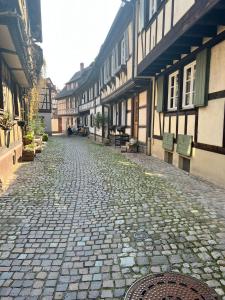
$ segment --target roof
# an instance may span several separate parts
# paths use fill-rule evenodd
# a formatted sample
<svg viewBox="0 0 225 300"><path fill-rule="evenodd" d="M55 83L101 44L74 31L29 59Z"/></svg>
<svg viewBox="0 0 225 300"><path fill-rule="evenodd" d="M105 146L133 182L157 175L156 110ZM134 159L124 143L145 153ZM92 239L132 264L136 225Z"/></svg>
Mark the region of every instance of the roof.
<svg viewBox="0 0 225 300"><path fill-rule="evenodd" d="M72 77L67 83L67 84L76 81L78 82L79 86L83 84L86 80L90 73L93 67L93 63L86 68L85 68L81 71L76 72ZM65 87L61 90L59 94L57 94L55 99L58 100L62 99L69 96L72 96L74 93L79 87L76 87L72 89L67 90L67 86L65 84Z"/></svg>

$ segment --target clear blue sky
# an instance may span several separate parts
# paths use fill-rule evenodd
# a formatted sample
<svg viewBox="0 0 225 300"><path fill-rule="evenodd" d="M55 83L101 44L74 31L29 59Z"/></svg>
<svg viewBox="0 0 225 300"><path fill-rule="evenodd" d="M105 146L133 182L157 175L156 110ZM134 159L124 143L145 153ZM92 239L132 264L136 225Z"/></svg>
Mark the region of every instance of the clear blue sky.
<svg viewBox="0 0 225 300"><path fill-rule="evenodd" d="M116 14L121 4L121 0L42 0L42 14L43 36L43 43L42 45L47 66L47 76L51 77L53 83L57 85L57 87L62 88L65 82L69 80L72 75L78 70L79 70L80 62L84 62L85 66L89 64L95 59L104 40L108 32Z"/></svg>

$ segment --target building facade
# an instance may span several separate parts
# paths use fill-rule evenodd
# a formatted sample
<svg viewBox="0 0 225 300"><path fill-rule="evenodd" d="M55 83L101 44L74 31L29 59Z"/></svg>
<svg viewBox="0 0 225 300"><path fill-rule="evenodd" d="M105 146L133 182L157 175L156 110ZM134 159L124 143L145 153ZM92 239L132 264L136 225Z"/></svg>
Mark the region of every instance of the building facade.
<svg viewBox="0 0 225 300"><path fill-rule="evenodd" d="M22 123L18 121L26 121L28 118L29 104L28 91L37 81L41 71L43 60L42 50L35 42L42 42L41 17L40 0L28 1L17 0L13 1L1 0L0 3L0 124L0 182L4 183L12 171L13 167L21 157L22 153Z"/></svg>
<svg viewBox="0 0 225 300"><path fill-rule="evenodd" d="M77 117L84 125L89 126L91 136L95 139L113 138L122 131L137 140L140 145L139 149L195 175L200 176L221 185L225 185L225 76L224 72L225 60L225 2L220 0L132 0L124 1L99 52L92 66L91 72L74 92L78 105ZM95 119L97 115L102 117L101 123L96 125Z"/></svg>
<svg viewBox="0 0 225 300"><path fill-rule="evenodd" d="M58 121L56 117L57 111L56 112L57 108L55 101L57 101L55 99L57 92L55 85L52 82L50 78L42 78L44 79L40 79L39 83L40 87L39 96L39 108L38 113L41 118L42 118L45 125L45 131L50 135L54 132L58 132Z"/></svg>
<svg viewBox="0 0 225 300"><path fill-rule="evenodd" d="M152 76L153 87L152 100L152 115L151 154L191 173L203 177L225 186L225 108L224 79L225 29L224 25L225 7L224 1L211 1L191 0L186 1L171 0L167 1L148 1L148 8L143 15L142 29L137 34L138 51L137 76Z"/></svg>
<svg viewBox="0 0 225 300"><path fill-rule="evenodd" d="M58 133L65 133L69 126L73 127L77 127L80 122L80 118L78 112L78 107L81 100L78 97L78 92L77 94L78 89L87 78L91 70L91 66L84 68L84 64L82 62L80 65L80 71L76 72L68 82L66 83L64 88L57 94L55 98L57 101L57 106L58 128Z"/></svg>

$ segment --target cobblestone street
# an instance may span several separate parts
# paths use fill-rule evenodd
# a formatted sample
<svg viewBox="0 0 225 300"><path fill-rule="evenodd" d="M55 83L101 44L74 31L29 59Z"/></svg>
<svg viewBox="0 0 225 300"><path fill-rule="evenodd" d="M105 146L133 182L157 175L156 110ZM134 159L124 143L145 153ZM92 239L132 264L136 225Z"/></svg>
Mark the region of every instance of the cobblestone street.
<svg viewBox="0 0 225 300"><path fill-rule="evenodd" d="M225 194L223 189L188 175L182 171L153 158L142 155L129 154L123 155L116 150L91 143L88 139L56 137L50 139L43 153L39 154L33 163L24 163L17 172L17 178L0 197L0 299L123 299L127 288L137 279L146 274L168 271L175 271L190 275L202 280L215 289L225 300Z"/></svg>

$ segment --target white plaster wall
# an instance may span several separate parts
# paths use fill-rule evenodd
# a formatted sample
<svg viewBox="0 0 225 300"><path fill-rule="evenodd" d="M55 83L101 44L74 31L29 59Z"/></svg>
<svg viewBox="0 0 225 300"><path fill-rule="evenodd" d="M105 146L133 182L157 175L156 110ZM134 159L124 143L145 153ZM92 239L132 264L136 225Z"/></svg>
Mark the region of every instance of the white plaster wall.
<svg viewBox="0 0 225 300"><path fill-rule="evenodd" d="M174 16L173 25L175 25L185 14L193 5L195 2L195 0L174 0Z"/></svg>
<svg viewBox="0 0 225 300"><path fill-rule="evenodd" d="M211 53L210 72L209 91L209 93L217 92L223 90L225 90L225 79L224 81L225 75L225 41L223 41L215 46L211 49Z"/></svg>
<svg viewBox="0 0 225 300"><path fill-rule="evenodd" d="M39 117L40 116L44 118L45 130L46 132L51 133L52 133L52 126L51 113L39 113Z"/></svg>
<svg viewBox="0 0 225 300"><path fill-rule="evenodd" d="M222 146L223 136L224 113L225 100L225 99L223 99L217 100L219 99L215 100L209 101L208 106L203 108L200 108L199 113L198 138L198 142L217 146Z"/></svg>

